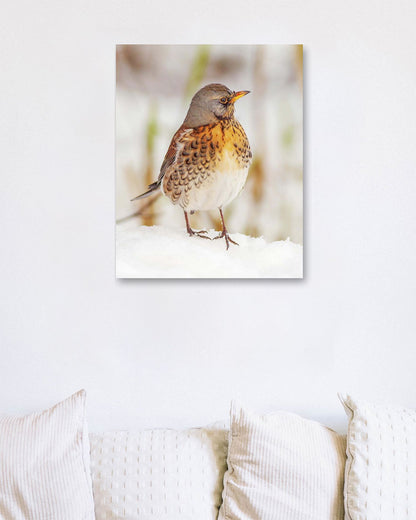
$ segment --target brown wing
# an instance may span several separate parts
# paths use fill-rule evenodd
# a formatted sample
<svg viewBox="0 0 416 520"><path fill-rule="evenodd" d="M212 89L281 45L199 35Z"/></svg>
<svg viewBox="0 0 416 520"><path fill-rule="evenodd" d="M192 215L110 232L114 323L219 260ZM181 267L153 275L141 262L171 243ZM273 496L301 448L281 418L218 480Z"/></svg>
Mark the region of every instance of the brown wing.
<svg viewBox="0 0 416 520"><path fill-rule="evenodd" d="M215 158L216 152L214 144L212 131L213 125L206 125L206 126L189 129L181 128L177 137L175 146L176 152L172 162L168 157L169 151L162 166L163 170L163 192L171 199L174 204L179 203L186 203L187 193L193 186L198 186L209 174L211 169L215 167Z"/></svg>
<svg viewBox="0 0 416 520"><path fill-rule="evenodd" d="M159 186L160 185L165 175L168 168L174 163L181 137L183 136L185 129L183 125L176 131L173 137L170 144L162 164L157 182Z"/></svg>
<svg viewBox="0 0 416 520"><path fill-rule="evenodd" d="M183 160L182 153L187 156L190 154L183 148L186 148L187 144L192 137L194 129L185 128L182 124L172 138L160 169L160 172L157 180L148 186L148 190L144 193L130 200L132 201L144 198L149 196L154 192L158 190L164 181L166 174L170 177L171 172L176 170L178 163L182 164Z"/></svg>

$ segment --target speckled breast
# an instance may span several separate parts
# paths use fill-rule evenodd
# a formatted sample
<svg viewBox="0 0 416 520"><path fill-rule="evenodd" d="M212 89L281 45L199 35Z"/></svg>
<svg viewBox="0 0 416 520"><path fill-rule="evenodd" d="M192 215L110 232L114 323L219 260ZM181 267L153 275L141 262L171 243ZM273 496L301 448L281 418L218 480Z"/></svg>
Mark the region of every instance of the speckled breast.
<svg viewBox="0 0 416 520"><path fill-rule="evenodd" d="M237 120L226 120L214 125L209 125L184 131L179 138L177 144L177 153L174 162L165 175L162 186L164 194L170 198L174 204L178 204L187 211L211 210L224 207L239 194L245 184L252 156L249 143L244 130Z"/></svg>

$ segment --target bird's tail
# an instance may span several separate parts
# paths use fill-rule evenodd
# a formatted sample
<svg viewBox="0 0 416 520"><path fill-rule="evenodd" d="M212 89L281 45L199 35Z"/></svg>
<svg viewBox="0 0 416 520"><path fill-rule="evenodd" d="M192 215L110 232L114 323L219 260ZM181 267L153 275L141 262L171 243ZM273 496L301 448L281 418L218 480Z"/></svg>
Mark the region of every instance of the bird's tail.
<svg viewBox="0 0 416 520"><path fill-rule="evenodd" d="M157 181L148 186L148 190L142 194L130 200L133 201L148 197L149 196L155 192L160 188L160 183L161 182Z"/></svg>

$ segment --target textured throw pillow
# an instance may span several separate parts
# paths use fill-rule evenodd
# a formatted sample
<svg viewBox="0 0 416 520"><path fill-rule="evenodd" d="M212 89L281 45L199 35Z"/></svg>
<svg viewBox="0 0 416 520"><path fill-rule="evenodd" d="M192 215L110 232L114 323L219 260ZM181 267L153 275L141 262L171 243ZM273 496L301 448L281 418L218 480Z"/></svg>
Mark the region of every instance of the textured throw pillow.
<svg viewBox="0 0 416 520"><path fill-rule="evenodd" d="M48 410L23 417L0 417L0 519L5 520L94 520L94 509L89 461L89 438L86 430L85 407L85 391L81 391Z"/></svg>
<svg viewBox="0 0 416 520"><path fill-rule="evenodd" d="M153 430L138 432L117 432L90 435L91 447L91 462L96 516L96 520L216 520L221 502L222 480L226 468L227 432L224 427L212 427L180 431L170 430Z"/></svg>
<svg viewBox="0 0 416 520"><path fill-rule="evenodd" d="M223 503L220 510L219 520L343 520L343 475L345 463L345 437L340 435L316 422L304 419L296 415L282 412L271 415L261 416L248 411L234 402L231 408L231 424L228 455L228 468L224 480Z"/></svg>
<svg viewBox="0 0 416 520"><path fill-rule="evenodd" d="M347 439L347 459L345 475L345 507L347 520L416 520L416 411L401 408L376 405L347 397L341 399L349 418L349 423Z"/></svg>

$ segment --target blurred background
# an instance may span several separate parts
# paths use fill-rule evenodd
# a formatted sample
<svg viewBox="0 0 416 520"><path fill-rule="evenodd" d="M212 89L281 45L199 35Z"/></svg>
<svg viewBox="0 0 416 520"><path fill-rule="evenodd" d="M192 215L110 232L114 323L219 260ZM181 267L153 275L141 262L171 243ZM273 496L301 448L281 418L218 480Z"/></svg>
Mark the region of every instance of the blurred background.
<svg viewBox="0 0 416 520"><path fill-rule="evenodd" d="M255 236L263 236L269 241L290 239L300 245L303 241L303 54L302 45L281 45L275 46L255 45L118 45L116 51L116 218L119 223L136 214L143 225L164 225L184 227L183 211L160 194L137 202L129 202L132 198L145 191L148 184L157 179L160 167L173 135L184 120L192 96L201 87L211 82L222 83L233 90L250 90L251 94L236 103L236 116L246 131L254 155L246 185L241 194L224 210L228 230ZM190 218L192 227L221 229L218 211L197 213Z"/></svg>

